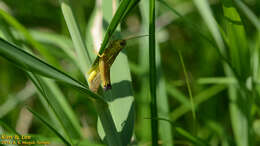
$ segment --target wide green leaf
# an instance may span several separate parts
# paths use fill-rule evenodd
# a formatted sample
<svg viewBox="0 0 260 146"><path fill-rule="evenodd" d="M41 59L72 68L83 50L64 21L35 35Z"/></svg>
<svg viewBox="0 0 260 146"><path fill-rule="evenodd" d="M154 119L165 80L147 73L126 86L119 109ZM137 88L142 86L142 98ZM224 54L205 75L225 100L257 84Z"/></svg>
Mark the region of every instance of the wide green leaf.
<svg viewBox="0 0 260 146"><path fill-rule="evenodd" d="M131 83L132 83L131 78L130 72L128 64L127 57L125 53L119 53L115 61L112 66L111 71L112 90L105 93L104 95L108 100L109 109L111 113L117 131L119 135L123 145L129 144L133 133L134 123L134 100ZM125 4L131 2L128 0L121 1L114 16L112 14L113 10L112 9L112 1L103 1L102 4L104 9L107 8L103 12L104 17L106 21L110 23L108 27L102 44L103 45L108 41L113 33L116 29L119 24L122 20L122 16L125 15L125 6L134 7L137 3L134 5L129 5ZM98 129L99 135L103 138L107 137L104 132L104 131L99 122L98 125ZM104 127L104 123L102 122L102 118L100 115L101 122ZM111 8L106 6L111 5ZM129 9L128 13L132 8Z"/></svg>

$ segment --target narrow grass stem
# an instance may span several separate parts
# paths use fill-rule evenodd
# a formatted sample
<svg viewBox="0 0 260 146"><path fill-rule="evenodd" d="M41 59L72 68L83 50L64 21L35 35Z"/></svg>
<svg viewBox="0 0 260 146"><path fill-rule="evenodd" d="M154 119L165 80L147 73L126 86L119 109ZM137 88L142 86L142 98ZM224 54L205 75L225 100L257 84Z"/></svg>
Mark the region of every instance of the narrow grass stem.
<svg viewBox="0 0 260 146"><path fill-rule="evenodd" d="M156 62L155 55L156 57L155 50L155 0L150 0L149 7L149 36L149 66L150 70L149 75L150 85L150 89L151 103L150 101L151 109L151 118L157 118L157 108L156 89L156 80L157 82L156 73ZM154 146L158 145L158 121L156 120L152 120L151 129L152 127L152 145Z"/></svg>

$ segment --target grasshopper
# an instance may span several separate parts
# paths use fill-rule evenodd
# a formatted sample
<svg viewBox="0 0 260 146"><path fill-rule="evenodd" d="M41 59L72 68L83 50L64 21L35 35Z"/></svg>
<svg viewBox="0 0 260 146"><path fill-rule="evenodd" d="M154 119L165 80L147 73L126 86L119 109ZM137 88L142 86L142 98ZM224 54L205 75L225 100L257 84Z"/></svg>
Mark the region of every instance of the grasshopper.
<svg viewBox="0 0 260 146"><path fill-rule="evenodd" d="M120 39L119 40L115 40L111 41L107 49L100 55L98 53L98 57L95 60L89 72L87 73L89 74L88 81L90 85L90 89L94 92L97 92L98 89L101 81L102 81L102 85L105 91L106 91L112 88L111 84L110 75L110 69L115 60L119 53L126 45L126 40Z"/></svg>
<svg viewBox="0 0 260 146"><path fill-rule="evenodd" d="M90 85L90 90L94 92L97 92L100 84L101 84L102 81L102 86L105 91L106 91L112 88L111 84L110 75L110 69L116 58L120 52L126 45L126 41L130 39L146 36L148 35L143 35L141 36L135 37L131 37L127 39L120 39L111 41L108 46L102 54L98 54L88 73L89 74L88 81Z"/></svg>

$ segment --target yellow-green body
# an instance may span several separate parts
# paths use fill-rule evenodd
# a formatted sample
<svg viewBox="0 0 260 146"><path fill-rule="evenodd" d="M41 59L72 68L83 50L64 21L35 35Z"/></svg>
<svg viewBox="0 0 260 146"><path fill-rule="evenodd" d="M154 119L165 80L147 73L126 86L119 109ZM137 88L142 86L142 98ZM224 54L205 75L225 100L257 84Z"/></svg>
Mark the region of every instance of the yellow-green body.
<svg viewBox="0 0 260 146"><path fill-rule="evenodd" d="M97 92L97 91L101 81L103 86L104 90L107 90L111 88L110 73L110 69L115 60L119 53L126 45L126 40L113 40L115 41L111 41L109 45L101 55L98 55L91 68L89 72L87 73L89 74L88 81L90 85L90 89L95 92Z"/></svg>

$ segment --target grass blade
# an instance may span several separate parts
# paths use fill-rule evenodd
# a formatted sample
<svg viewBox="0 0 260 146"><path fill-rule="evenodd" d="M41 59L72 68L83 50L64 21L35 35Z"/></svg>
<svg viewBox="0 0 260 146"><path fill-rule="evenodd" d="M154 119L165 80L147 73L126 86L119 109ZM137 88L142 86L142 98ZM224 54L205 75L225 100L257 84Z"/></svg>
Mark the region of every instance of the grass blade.
<svg viewBox="0 0 260 146"><path fill-rule="evenodd" d="M142 83L140 89L141 90L139 94L136 99L137 101L137 108L138 110L137 119L136 131L137 135L140 140L140 142L150 142L152 137L151 136L151 120L147 120L143 118L147 117L151 117L150 111L150 107L149 102L150 104L149 89L149 76L142 76L141 79L140 79ZM143 74L148 74L149 70L149 58L147 58L147 54L149 54L149 44L148 39L140 39L140 48L144 48L143 49L139 49L140 52L138 58L140 61L140 68L142 68L143 72ZM140 3L140 7L141 15L143 20L142 25L142 34L148 34L149 29L148 31L147 27L149 24L149 1L141 1ZM143 130L143 129L147 129L148 130Z"/></svg>
<svg viewBox="0 0 260 146"><path fill-rule="evenodd" d="M61 113L63 121L65 124L67 129L68 129L71 136L72 137L76 139L81 139L82 137L81 131L81 127L78 121L79 121L76 117L75 112L74 114L73 110L64 96L60 89L54 81L43 77L42 84L44 84L46 88L45 90L48 91L49 96L46 97L52 97L49 99L55 108L56 111L58 111L58 113Z"/></svg>
<svg viewBox="0 0 260 146"><path fill-rule="evenodd" d="M127 0L122 0L119 5L117 10L112 19L106 31L103 41L101 45L101 47L99 51L99 54L102 54L109 41L116 29L120 22L125 18L122 17L126 15L125 13L125 9L126 11L128 7L131 0ZM133 1L138 1L136 0L132 0ZM112 14L111 12L110 14Z"/></svg>
<svg viewBox="0 0 260 146"><path fill-rule="evenodd" d="M76 58L75 52L72 50L73 46L73 45L72 41L68 38L62 35L56 34L57 33L45 32L41 32L43 31L33 29L29 31L32 36L38 41L42 43L52 44L62 49L68 56L71 60L79 66L77 63Z"/></svg>
<svg viewBox="0 0 260 146"><path fill-rule="evenodd" d="M77 128L78 127L74 127L71 119L69 118L68 113L65 113L69 110L64 109L64 107L61 103L60 105L60 101L57 101L57 97L53 97L54 95L50 90L46 83L45 79L42 78L32 73L28 72L28 77L32 80L34 84L37 88L41 97L43 97L45 104L46 102L48 106L47 111L49 111L54 117L56 121L61 128L61 129L66 136L66 140L71 142L70 143L73 145L72 140L72 138L79 139L81 136L81 134L77 132L75 128ZM50 106L50 110L49 108Z"/></svg>
<svg viewBox="0 0 260 146"><path fill-rule="evenodd" d="M40 52L47 61L55 65L55 66L59 66L59 65L54 57L51 55L49 53L41 44L36 41L35 40L23 25L21 24L13 17L6 12L0 9L0 14L6 21L7 22L23 35L28 42L36 49Z"/></svg>
<svg viewBox="0 0 260 146"><path fill-rule="evenodd" d="M176 133L180 135L192 143L196 145L203 146L208 146L208 144L203 141L203 140L198 137L194 136L190 133L184 129L180 127L175 126L174 122L173 122L170 120L163 118L156 118L151 120L157 120L169 123L169 125L170 123L172 127L174 127Z"/></svg>
<svg viewBox="0 0 260 146"><path fill-rule="evenodd" d="M160 97L157 102L158 110L158 117L165 118L169 119L170 118L169 113L170 113L169 108L168 96L167 96L165 84L165 80L164 78L162 69L160 65L160 54L159 49L157 49L156 55L157 59L158 78L159 82L156 84L158 84L157 89L157 97ZM159 121L159 137L163 144L163 146L173 146L173 138L172 129L170 124L162 121ZM158 46L156 47L159 48Z"/></svg>
<svg viewBox="0 0 260 146"><path fill-rule="evenodd" d="M69 30L73 43L75 47L76 52L78 57L77 57L80 68L83 74L85 74L90 67L91 61L90 54L88 51L84 42L84 40L80 31L79 26L73 13L73 10L70 3L70 0L59 0L61 6L62 12Z"/></svg>
<svg viewBox="0 0 260 146"><path fill-rule="evenodd" d="M239 7L238 8L242 10L247 17L256 28L259 33L260 33L260 22L257 16L243 3L243 1L238 0L234 0L235 4Z"/></svg>
<svg viewBox="0 0 260 146"><path fill-rule="evenodd" d="M8 124L1 119L0 120L0 126L1 126L5 129L11 133L21 136L15 129L9 126L9 124Z"/></svg>
<svg viewBox="0 0 260 146"><path fill-rule="evenodd" d="M59 137L64 143L65 144L69 146L72 144L64 138L57 130L55 127L53 127L51 123L50 123L46 120L45 119L45 118L41 116L41 115L34 111L30 108L28 107L27 109L37 118L42 122L45 124L43 125L45 125Z"/></svg>
<svg viewBox="0 0 260 146"><path fill-rule="evenodd" d="M200 139L196 137L195 137L192 135L187 131L180 127L176 127L175 130L177 131L175 132L179 134L194 144L201 146L207 146L207 144L206 144Z"/></svg>
<svg viewBox="0 0 260 146"><path fill-rule="evenodd" d="M112 18L111 22L110 22L108 27L105 33L105 35L100 48L99 50L99 54L102 54L106 48L107 45L116 29L119 24L125 17L130 11L131 10L137 5L140 0L122 0L120 3L116 12ZM93 64L94 64L98 63L99 57L97 56ZM107 12L104 13L106 14L113 14L109 11ZM105 17L104 15L105 19L107 19L106 16ZM104 1L107 2L109 1ZM110 4L112 4L111 2ZM104 9L103 11L105 11Z"/></svg>
<svg viewBox="0 0 260 146"><path fill-rule="evenodd" d="M239 87L233 86L229 86L229 97L231 101L230 106L229 104L232 128L236 142L237 146L243 146L254 145L251 139L253 136L251 132L250 133L251 127L251 111L253 96L246 86L245 83L252 74L251 72L250 57L251 59L250 52L249 47L248 47L245 29L240 16L236 9L232 1L226 0L222 2L224 14L224 30L226 31L226 35L228 40L228 44L230 57L230 61L235 70L237 82L239 83ZM226 74L229 76L233 76L229 69L225 68Z"/></svg>
<svg viewBox="0 0 260 146"><path fill-rule="evenodd" d="M156 71L156 67L155 40L155 0L150 0L149 3L149 74L150 88L151 104L150 102L151 108L151 118L157 118L158 115L157 110L157 106L156 87L157 78ZM152 144L153 146L157 146L158 144L158 121L154 120L153 119L151 124L152 130Z"/></svg>
<svg viewBox="0 0 260 146"><path fill-rule="evenodd" d="M193 0L193 1L198 9L200 13L208 27L218 47L221 54L225 59L227 55L225 48L223 40L220 33L218 29L218 25L213 16L209 6L206 0Z"/></svg>
<svg viewBox="0 0 260 146"><path fill-rule="evenodd" d="M157 84L156 91L157 97L161 97L157 99L158 117L168 118L169 120L169 106L168 99L166 91L164 73L163 69L161 65L160 49L158 44L159 43L155 42L156 48L155 52L157 73ZM151 108L149 108L149 104L150 100L147 96L148 91L149 87L149 77L143 76L141 80L142 84L142 89L140 97L136 98L140 100L139 103L143 103L137 108L142 110L139 110L143 113L139 115L141 120L141 124L140 128L142 141L150 141L151 137L150 134L153 132L149 131L151 130L151 122L153 121L143 120L144 117L149 117L151 116L149 112L150 112ZM159 134L159 138L162 143L163 146L172 146L173 144L173 140L172 127L169 123L162 121L158 121ZM140 75L148 74L149 70L149 68L147 54L149 54L149 44L148 39L144 38L140 40L141 47L140 52L140 56L139 58L141 62L139 63L141 64L140 69L142 70L142 74ZM142 33L144 34L148 34L148 29L146 29L149 21L149 1L143 1L142 0L140 9L142 16L143 23L142 26ZM141 130L145 128L145 129L150 129L148 130Z"/></svg>
<svg viewBox="0 0 260 146"><path fill-rule="evenodd" d="M194 100L195 106L195 108L199 106L199 104L200 104L219 93L228 88L226 87L228 86L220 85L215 85L203 91L194 97L195 101ZM183 115L192 109L191 106L191 104L188 108L186 104L185 105L181 105L181 106L177 108L171 113L172 117L171 119L174 121L175 121ZM175 97L177 95L175 94L171 95ZM187 100L187 97L186 98Z"/></svg>
<svg viewBox="0 0 260 146"><path fill-rule="evenodd" d="M183 60L182 55L180 51L180 49L178 52L179 56L183 71L184 71L184 74L187 87L190 99L192 113L194 121L195 124L196 118L196 112L195 110L193 97L191 89L190 82L187 71L186 72L186 68Z"/></svg>
<svg viewBox="0 0 260 146"><path fill-rule="evenodd" d="M75 87L85 92L93 98L98 98L102 99L100 96L92 92L83 84L77 81L68 75L64 73L50 65L33 56L19 48L0 38L0 55L15 64L22 69L32 71L41 75L66 83Z"/></svg>
<svg viewBox="0 0 260 146"><path fill-rule="evenodd" d="M13 95L11 94L10 93L6 102L0 105L0 118L4 117L6 115L11 111L16 108L19 104L25 101L31 97L35 94L35 90L32 84L33 83L29 83L24 89Z"/></svg>

